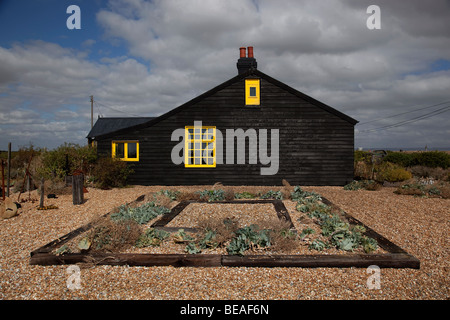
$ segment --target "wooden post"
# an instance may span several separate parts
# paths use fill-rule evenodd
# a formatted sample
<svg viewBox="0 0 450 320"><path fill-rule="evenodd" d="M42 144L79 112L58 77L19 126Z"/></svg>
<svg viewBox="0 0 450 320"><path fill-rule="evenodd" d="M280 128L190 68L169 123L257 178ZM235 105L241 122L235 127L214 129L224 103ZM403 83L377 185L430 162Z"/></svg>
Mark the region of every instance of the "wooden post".
<svg viewBox="0 0 450 320"><path fill-rule="evenodd" d="M11 162L11 142L9 142L8 145L8 155L7 172L7 197L10 197L10 180Z"/></svg>
<svg viewBox="0 0 450 320"><path fill-rule="evenodd" d="M45 194L44 189L44 178L41 179L40 194L40 201L39 208L44 208L44 192Z"/></svg>
<svg viewBox="0 0 450 320"><path fill-rule="evenodd" d="M84 200L84 194L83 190L84 182L84 176L85 175L82 174L78 175L73 175L72 178L72 185L73 203L74 205L78 205L83 204Z"/></svg>
<svg viewBox="0 0 450 320"><path fill-rule="evenodd" d="M5 160L1 159L1 163L2 179L2 198L4 202L5 199L5 191L4 174L4 161Z"/></svg>

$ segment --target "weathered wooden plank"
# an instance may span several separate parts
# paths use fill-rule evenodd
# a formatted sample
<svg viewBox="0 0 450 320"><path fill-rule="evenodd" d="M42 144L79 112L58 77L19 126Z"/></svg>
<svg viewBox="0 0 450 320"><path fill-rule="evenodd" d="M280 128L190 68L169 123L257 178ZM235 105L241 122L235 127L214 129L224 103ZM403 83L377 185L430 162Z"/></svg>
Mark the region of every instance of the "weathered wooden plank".
<svg viewBox="0 0 450 320"><path fill-rule="evenodd" d="M172 209L169 213L163 216L157 221L150 226L152 227L163 227L165 226L179 214L184 208L190 204L190 201L181 201L180 203L173 208Z"/></svg>
<svg viewBox="0 0 450 320"><path fill-rule="evenodd" d="M295 227L287 210L284 204L281 200L274 200L273 203L275 209L277 213L278 218L282 221L287 221L290 225L290 229L296 230L295 229Z"/></svg>
<svg viewBox="0 0 450 320"><path fill-rule="evenodd" d="M66 254L58 256L46 253L40 253L31 257L30 262L31 265L58 265L82 263L87 263L101 265L157 266L192 267L218 267L222 266L229 267L300 267L304 268L331 267L358 267L360 268L375 265L381 268L409 268L420 269L420 261L411 255L405 254L386 254L346 255L259 255L237 256L209 254L140 254L106 253L84 254L79 253L73 254Z"/></svg>
<svg viewBox="0 0 450 320"><path fill-rule="evenodd" d="M371 265L376 265L382 268L412 268L416 269L420 268L420 261L408 254L367 254L365 255L275 255L277 256L261 255L256 256L250 255L241 257L239 256L222 256L222 265L230 267L305 267L309 268L324 267L367 267Z"/></svg>
<svg viewBox="0 0 450 320"><path fill-rule="evenodd" d="M67 254L57 256L52 254L40 253L31 257L30 262L31 265L61 265L81 263L88 263L98 265L118 265L141 266L163 266L186 267L221 267L221 255L217 255L213 254L209 255L193 254L194 255L184 254L154 254L110 253L101 253L83 254L79 253Z"/></svg>

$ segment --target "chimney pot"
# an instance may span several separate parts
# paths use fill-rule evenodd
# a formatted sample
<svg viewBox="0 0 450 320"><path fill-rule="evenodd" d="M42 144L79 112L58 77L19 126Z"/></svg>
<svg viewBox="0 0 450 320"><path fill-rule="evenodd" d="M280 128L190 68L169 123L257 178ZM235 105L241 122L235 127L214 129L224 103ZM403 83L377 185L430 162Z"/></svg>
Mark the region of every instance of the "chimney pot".
<svg viewBox="0 0 450 320"><path fill-rule="evenodd" d="M239 48L240 52L240 58L245 58L246 56L246 49L245 47L241 47Z"/></svg>
<svg viewBox="0 0 450 320"><path fill-rule="evenodd" d="M248 58L252 58L254 57L253 54L253 46L249 46L251 47L248 47Z"/></svg>

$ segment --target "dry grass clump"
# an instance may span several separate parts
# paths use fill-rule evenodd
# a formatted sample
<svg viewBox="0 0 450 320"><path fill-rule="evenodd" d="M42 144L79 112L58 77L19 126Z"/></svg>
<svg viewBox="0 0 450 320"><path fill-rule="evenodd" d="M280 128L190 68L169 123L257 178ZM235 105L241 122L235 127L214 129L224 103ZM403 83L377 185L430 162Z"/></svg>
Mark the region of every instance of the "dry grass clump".
<svg viewBox="0 0 450 320"><path fill-rule="evenodd" d="M196 191L181 191L177 196L177 201L190 201L188 200L196 201L200 201L201 199L201 198L200 194Z"/></svg>
<svg viewBox="0 0 450 320"><path fill-rule="evenodd" d="M273 231L270 234L271 239L271 243L270 250L274 252L279 252L288 253L294 250L299 246L299 242L297 240L297 234L291 231L290 227L290 223L284 220L274 218L274 219L270 221L264 220L257 223L258 226L262 229L268 229Z"/></svg>
<svg viewBox="0 0 450 320"><path fill-rule="evenodd" d="M198 224L199 228L205 231L211 230L215 232L216 236L215 240L220 244L223 244L234 236L234 232L239 228L239 224L238 220L233 217L229 218L225 218L225 219L214 216L201 220Z"/></svg>
<svg viewBox="0 0 450 320"><path fill-rule="evenodd" d="M135 245L135 244L142 232L138 224L134 220L112 221L109 217L105 217L98 220L98 221L88 234L87 239L91 244L90 249L94 251L98 251L119 252Z"/></svg>
<svg viewBox="0 0 450 320"><path fill-rule="evenodd" d="M168 196L165 194L161 193L157 193L153 195L153 200L157 206L159 206L164 207L169 209L171 208L174 201Z"/></svg>

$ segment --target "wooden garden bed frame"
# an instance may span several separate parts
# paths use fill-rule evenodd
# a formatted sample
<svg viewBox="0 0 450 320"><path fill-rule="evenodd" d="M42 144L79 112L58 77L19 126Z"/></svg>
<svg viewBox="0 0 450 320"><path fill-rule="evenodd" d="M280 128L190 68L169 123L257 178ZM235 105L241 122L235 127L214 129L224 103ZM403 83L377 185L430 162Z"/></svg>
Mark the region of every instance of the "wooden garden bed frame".
<svg viewBox="0 0 450 320"><path fill-rule="evenodd" d="M383 268L420 268L420 261L355 218L344 212L344 217L352 224L363 225L366 229L365 235L375 239L380 247L389 253L383 254L354 254L332 255L317 254L307 255L254 255L240 256L213 254L159 254L125 253L68 253L60 255L52 254L53 250L79 235L94 227L94 223L90 223L75 230L31 252L30 265L60 265L82 263L91 263L99 265L159 266L192 267L218 267L222 266L233 267L305 267L309 268L318 267L367 267L373 265ZM296 230L282 200L236 200L234 201L216 201L212 202L192 201L182 201L167 214L163 216L150 226L170 232L175 232L182 228L186 231L197 232L196 228L170 227L165 226L186 208L191 203L225 204L262 204L272 203L279 219L289 222L292 230ZM135 204L144 201L146 195L142 195L130 204ZM334 206L330 201L322 197L322 201L328 205ZM108 216L111 212L104 215Z"/></svg>

